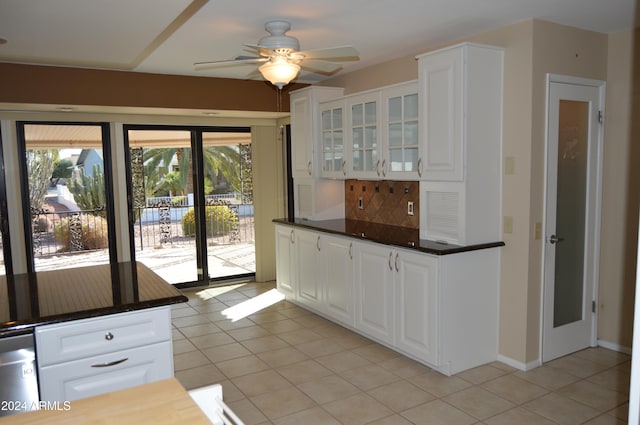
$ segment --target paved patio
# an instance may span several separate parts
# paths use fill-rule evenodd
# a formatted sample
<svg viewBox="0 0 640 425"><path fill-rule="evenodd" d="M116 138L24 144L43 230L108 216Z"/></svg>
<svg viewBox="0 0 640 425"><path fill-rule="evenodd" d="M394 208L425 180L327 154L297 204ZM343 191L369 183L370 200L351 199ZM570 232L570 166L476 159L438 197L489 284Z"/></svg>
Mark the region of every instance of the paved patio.
<svg viewBox="0 0 640 425"><path fill-rule="evenodd" d="M170 283L174 284L196 280L197 276L195 252L195 245L167 245L161 248L151 248L136 252L136 259L147 266ZM208 258L210 277L221 277L255 272L255 244L229 244L227 245L213 245L208 247L209 254ZM57 255L35 259L36 271L43 271L56 269L80 267L98 264L103 264L109 261L107 250Z"/></svg>

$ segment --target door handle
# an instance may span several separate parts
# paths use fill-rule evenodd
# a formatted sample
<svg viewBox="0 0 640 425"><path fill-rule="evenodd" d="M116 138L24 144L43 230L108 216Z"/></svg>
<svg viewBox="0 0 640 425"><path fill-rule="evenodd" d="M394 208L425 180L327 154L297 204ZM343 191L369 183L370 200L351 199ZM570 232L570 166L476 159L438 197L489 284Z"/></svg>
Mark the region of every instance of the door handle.
<svg viewBox="0 0 640 425"><path fill-rule="evenodd" d="M549 241L551 244L555 244L560 242L564 240L565 239L561 237L557 237L556 235L551 235L549 239Z"/></svg>

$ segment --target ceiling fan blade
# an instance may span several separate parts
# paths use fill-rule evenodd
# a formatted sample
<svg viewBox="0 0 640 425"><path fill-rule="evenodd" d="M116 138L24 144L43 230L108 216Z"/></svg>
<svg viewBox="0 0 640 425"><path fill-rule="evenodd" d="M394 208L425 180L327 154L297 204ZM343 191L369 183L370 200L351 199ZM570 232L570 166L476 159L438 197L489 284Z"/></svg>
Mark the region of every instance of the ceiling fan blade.
<svg viewBox="0 0 640 425"><path fill-rule="evenodd" d="M213 68L220 67L224 67L240 65L249 64L260 63L268 61L268 58L260 57L239 57L238 59L230 60L215 61L201 62L194 63L195 69L200 70Z"/></svg>
<svg viewBox="0 0 640 425"><path fill-rule="evenodd" d="M346 61L354 61L359 60L359 53L353 46L338 46L340 47L335 47L316 49L298 52L296 54L304 55L305 59L326 59Z"/></svg>
<svg viewBox="0 0 640 425"><path fill-rule="evenodd" d="M312 71L318 73L327 74L331 74L342 68L342 65L335 63L323 60L317 59L308 59L306 58L300 62L299 65L306 70Z"/></svg>
<svg viewBox="0 0 640 425"><path fill-rule="evenodd" d="M275 51L271 49L255 44L248 43L244 43L244 46L255 50L260 56L264 56L267 57L275 55Z"/></svg>

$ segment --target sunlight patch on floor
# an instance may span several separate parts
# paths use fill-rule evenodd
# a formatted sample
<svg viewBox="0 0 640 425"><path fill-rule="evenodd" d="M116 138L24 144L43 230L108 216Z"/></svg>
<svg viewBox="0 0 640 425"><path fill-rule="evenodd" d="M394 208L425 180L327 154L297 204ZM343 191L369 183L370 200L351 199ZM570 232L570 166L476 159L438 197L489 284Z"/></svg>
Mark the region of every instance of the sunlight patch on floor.
<svg viewBox="0 0 640 425"><path fill-rule="evenodd" d="M232 307L226 309L222 311L222 314L233 322L237 321L272 305L280 301L284 300L285 296L274 288L270 290Z"/></svg>
<svg viewBox="0 0 640 425"><path fill-rule="evenodd" d="M247 283L241 283L243 284L229 285L219 287L209 288L199 291L195 294L201 299L204 300L208 300L223 294L242 287Z"/></svg>

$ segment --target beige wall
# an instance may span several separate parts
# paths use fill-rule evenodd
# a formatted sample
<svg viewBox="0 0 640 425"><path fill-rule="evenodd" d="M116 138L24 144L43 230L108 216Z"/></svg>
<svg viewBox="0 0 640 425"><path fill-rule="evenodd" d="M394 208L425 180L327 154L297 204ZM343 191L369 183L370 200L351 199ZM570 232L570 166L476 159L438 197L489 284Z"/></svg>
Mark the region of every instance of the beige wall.
<svg viewBox="0 0 640 425"><path fill-rule="evenodd" d="M608 47L607 93L603 171L603 184L600 273L599 310L599 338L626 347L632 347L632 338L633 310L638 218L638 191L637 184L631 183L640 181L638 149L632 149L631 138L631 102L633 33L629 31L610 35Z"/></svg>
<svg viewBox="0 0 640 425"><path fill-rule="evenodd" d="M284 180L283 145L279 128L275 126L257 126L252 128L252 158L256 159L253 165L254 204L255 218L256 268L256 280L260 282L275 279L276 275L275 266L276 262L275 255L275 229L272 219L285 217L284 204Z"/></svg>
<svg viewBox="0 0 640 425"><path fill-rule="evenodd" d="M542 239L535 240L535 224L543 222L546 113L546 73L554 73L594 79L605 80L612 67L623 73L628 71L630 34L607 35L536 20L530 20L482 33L464 40L501 46L505 48L503 156L515 159L515 174L503 177L503 215L513 217L513 233L502 235L506 245L502 251L500 305L500 332L499 353L505 358L525 367L536 365L540 357L542 276ZM606 251L601 260L600 302L604 305L599 314L599 338L615 345L630 347L630 318L633 313L626 281L635 263L631 255L625 256L630 244L624 244L624 234L635 243L635 227L621 218L637 216L637 199L630 202L627 196L609 194L618 198L602 204L603 234L612 226L617 232L616 236L606 235ZM417 65L411 56L326 81L322 85L344 86L346 94L417 78ZM608 90L607 107L619 111L622 129L616 125L615 136L608 131L605 142L605 155L609 155L603 186L608 193L628 180L628 172L613 165L625 155L616 148L628 149L630 143L624 120L628 113L628 98ZM629 90L628 77L616 77L619 91ZM616 124L607 120L607 129Z"/></svg>

